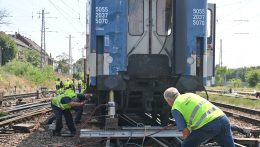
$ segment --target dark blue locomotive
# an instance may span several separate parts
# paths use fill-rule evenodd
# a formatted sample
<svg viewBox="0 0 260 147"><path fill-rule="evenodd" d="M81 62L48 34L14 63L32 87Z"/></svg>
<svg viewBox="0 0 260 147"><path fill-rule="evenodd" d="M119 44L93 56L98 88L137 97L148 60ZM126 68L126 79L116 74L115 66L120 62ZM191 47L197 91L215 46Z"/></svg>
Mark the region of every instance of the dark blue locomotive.
<svg viewBox="0 0 260 147"><path fill-rule="evenodd" d="M162 96L163 91L170 86L176 86L181 92L190 91L202 90L204 85L210 83L212 77L214 72L214 22L214 5L209 7L206 0L92 0L90 4L91 5L90 24L90 51L88 55L88 72L90 79L90 86L96 86L99 96L99 103L104 103L108 102L108 96L103 96L111 90L115 92L115 101L118 106L119 112L161 114L164 103Z"/></svg>

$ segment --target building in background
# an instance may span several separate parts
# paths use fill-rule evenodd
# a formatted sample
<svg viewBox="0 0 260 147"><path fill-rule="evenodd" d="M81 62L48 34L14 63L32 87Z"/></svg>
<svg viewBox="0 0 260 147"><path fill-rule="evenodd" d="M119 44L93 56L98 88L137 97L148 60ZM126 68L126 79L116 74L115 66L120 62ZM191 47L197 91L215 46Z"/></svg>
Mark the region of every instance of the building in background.
<svg viewBox="0 0 260 147"><path fill-rule="evenodd" d="M16 44L18 48L18 59L21 60L23 59L23 55L22 50L23 48L28 49L32 49L40 53L41 55L41 47L36 43L32 40L16 32L16 33L12 35L8 35L16 42ZM46 64L53 66L55 61L54 62L54 58L50 55L52 54L48 55L49 54L45 53L46 61L45 65Z"/></svg>

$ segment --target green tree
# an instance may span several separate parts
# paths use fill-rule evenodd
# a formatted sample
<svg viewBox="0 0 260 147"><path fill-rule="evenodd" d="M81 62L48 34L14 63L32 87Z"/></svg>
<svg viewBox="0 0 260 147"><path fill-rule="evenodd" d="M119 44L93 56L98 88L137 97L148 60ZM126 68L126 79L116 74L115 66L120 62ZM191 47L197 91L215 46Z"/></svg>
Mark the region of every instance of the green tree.
<svg viewBox="0 0 260 147"><path fill-rule="evenodd" d="M259 81L260 83L260 70L250 70L246 72L246 79L249 84L249 86L254 87L256 86Z"/></svg>
<svg viewBox="0 0 260 147"><path fill-rule="evenodd" d="M41 64L40 59L40 53L32 49L28 50L27 51L27 55L26 53L27 57L27 62L30 62L33 66L38 67L40 67L40 62Z"/></svg>
<svg viewBox="0 0 260 147"><path fill-rule="evenodd" d="M216 84L219 85L224 85L225 83L225 78L226 74L228 71L227 67L224 67L216 66Z"/></svg>
<svg viewBox="0 0 260 147"><path fill-rule="evenodd" d="M57 73L59 69L60 69L62 73L69 73L69 55L65 54L67 53L62 53L62 55L59 55L55 58L57 58L58 65L56 69L55 70Z"/></svg>
<svg viewBox="0 0 260 147"><path fill-rule="evenodd" d="M77 60L75 64L74 62L73 68L74 66L74 72L73 77L77 79L83 79L84 77L84 66L83 68L84 62L84 58L80 58L82 59Z"/></svg>
<svg viewBox="0 0 260 147"><path fill-rule="evenodd" d="M260 89L260 83L257 83L256 87L259 91Z"/></svg>
<svg viewBox="0 0 260 147"><path fill-rule="evenodd" d="M241 87L242 83L241 79L235 78L231 79L229 81L230 85L231 83L233 87L236 88Z"/></svg>
<svg viewBox="0 0 260 147"><path fill-rule="evenodd" d="M40 53L33 49L31 49L23 48L22 51L23 57L23 61L29 62L30 63L34 66L36 67L40 67Z"/></svg>
<svg viewBox="0 0 260 147"><path fill-rule="evenodd" d="M84 58L80 58L79 61L78 59L74 65L76 73L77 72L83 72L84 70L84 66L83 68L84 62Z"/></svg>
<svg viewBox="0 0 260 147"><path fill-rule="evenodd" d="M17 48L15 41L10 38L9 36L2 32L0 32L0 47L2 50L2 65L4 65L8 62L12 60L16 57L17 51L18 51Z"/></svg>

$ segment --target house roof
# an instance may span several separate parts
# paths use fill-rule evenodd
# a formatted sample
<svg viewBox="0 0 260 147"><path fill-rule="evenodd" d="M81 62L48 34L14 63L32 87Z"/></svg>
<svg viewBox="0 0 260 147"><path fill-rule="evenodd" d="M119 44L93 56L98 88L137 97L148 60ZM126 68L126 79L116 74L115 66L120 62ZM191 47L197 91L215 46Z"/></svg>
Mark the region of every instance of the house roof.
<svg viewBox="0 0 260 147"><path fill-rule="evenodd" d="M23 36L20 34L16 32L14 35L10 35L17 40L19 40L19 42L23 42L22 43L27 45L27 48L31 48L36 50L40 52L41 51L41 47L36 43L30 39L24 36Z"/></svg>
<svg viewBox="0 0 260 147"><path fill-rule="evenodd" d="M39 52L41 52L41 48L37 43L30 39L16 32L15 34L11 35L10 36L14 39L17 44L23 47L33 49ZM53 59L51 56L50 58L47 52L45 53L47 56L47 57L53 60Z"/></svg>

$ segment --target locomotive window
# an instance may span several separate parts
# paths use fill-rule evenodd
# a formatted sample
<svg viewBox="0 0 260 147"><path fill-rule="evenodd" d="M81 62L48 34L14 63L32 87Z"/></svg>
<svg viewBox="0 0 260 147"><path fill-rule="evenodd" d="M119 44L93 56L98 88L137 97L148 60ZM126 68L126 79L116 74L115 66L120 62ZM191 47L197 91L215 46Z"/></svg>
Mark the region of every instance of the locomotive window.
<svg viewBox="0 0 260 147"><path fill-rule="evenodd" d="M171 23L172 15L171 10L172 4L172 0L157 0L156 17L157 19L156 23L157 25L157 33L160 35L170 35L171 33Z"/></svg>
<svg viewBox="0 0 260 147"><path fill-rule="evenodd" d="M143 0L129 0L128 3L129 3L128 12L129 21L128 22L128 26L129 34L132 35L142 35L144 31L143 25L144 23L144 13Z"/></svg>

